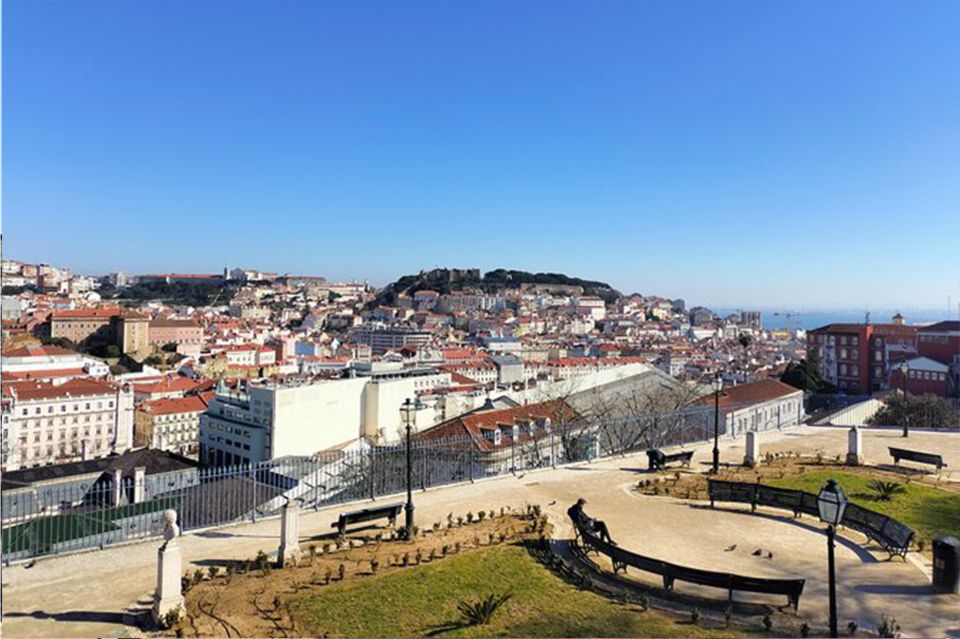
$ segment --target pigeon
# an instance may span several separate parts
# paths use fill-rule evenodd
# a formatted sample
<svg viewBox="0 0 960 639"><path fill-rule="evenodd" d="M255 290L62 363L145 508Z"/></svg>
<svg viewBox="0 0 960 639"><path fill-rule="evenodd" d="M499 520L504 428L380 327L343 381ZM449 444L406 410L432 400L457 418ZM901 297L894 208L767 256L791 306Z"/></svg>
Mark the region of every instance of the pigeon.
<svg viewBox="0 0 960 639"><path fill-rule="evenodd" d="M557 504L556 500L554 500L550 502L547 504L550 506Z"/></svg>
<svg viewBox="0 0 960 639"><path fill-rule="evenodd" d="M768 551L766 555L767 560L768 559L772 559L774 556L774 554L772 552Z"/></svg>
<svg viewBox="0 0 960 639"><path fill-rule="evenodd" d="M758 548L751 554L754 556L761 556L763 552L762 549Z"/></svg>
<svg viewBox="0 0 960 639"><path fill-rule="evenodd" d="M734 544L724 549L724 552L730 552L736 549L737 548L737 544Z"/></svg>

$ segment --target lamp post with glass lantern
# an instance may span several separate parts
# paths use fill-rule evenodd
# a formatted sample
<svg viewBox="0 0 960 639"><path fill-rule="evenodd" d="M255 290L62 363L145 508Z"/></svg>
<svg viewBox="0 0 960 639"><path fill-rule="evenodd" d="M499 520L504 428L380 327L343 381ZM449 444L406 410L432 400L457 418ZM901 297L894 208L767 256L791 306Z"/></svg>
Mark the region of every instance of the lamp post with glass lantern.
<svg viewBox="0 0 960 639"><path fill-rule="evenodd" d="M717 475L719 471L719 400L723 385L723 381L721 375L717 374L713 382L714 393L715 397L715 407L714 434L713 461L712 472Z"/></svg>
<svg viewBox="0 0 960 639"><path fill-rule="evenodd" d="M817 499L819 517L821 521L828 524L826 532L828 543L829 613L830 637L834 638L838 637L835 564L835 528L843 521L843 517L847 504L847 500L841 488L834 479L829 479L821 489Z"/></svg>
<svg viewBox="0 0 960 639"><path fill-rule="evenodd" d="M407 539L411 539L413 535L414 517L414 506L412 496L412 468L411 445L411 433L413 424L416 418L416 412L421 406L419 399L412 403L408 397L401 406L401 414L405 427L406 453L406 477L407 499L405 507L405 535Z"/></svg>
<svg viewBox="0 0 960 639"><path fill-rule="evenodd" d="M908 363L905 359L899 363L899 370L901 375L903 402L903 426L902 437L908 437L909 435L907 401L907 379L910 368Z"/></svg>

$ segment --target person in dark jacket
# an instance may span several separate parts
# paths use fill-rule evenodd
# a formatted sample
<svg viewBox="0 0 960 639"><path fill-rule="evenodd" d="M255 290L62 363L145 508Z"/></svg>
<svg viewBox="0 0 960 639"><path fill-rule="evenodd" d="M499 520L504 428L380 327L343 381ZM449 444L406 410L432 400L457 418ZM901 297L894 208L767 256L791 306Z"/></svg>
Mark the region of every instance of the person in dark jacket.
<svg viewBox="0 0 960 639"><path fill-rule="evenodd" d="M606 524L602 521L587 516L583 509L587 501L583 498L579 498L575 504L569 508L567 512L573 521L579 523L588 529L598 534L601 540L613 544L617 544L611 538Z"/></svg>

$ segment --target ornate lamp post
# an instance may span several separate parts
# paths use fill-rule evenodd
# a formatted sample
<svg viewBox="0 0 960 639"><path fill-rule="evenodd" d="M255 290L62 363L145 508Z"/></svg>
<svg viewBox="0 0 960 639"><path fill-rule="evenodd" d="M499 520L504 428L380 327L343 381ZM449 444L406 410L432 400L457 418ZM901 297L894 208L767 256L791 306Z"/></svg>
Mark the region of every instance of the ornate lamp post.
<svg viewBox="0 0 960 639"><path fill-rule="evenodd" d="M717 374L713 382L713 386L715 399L714 447L712 452L713 458L712 472L717 475L719 471L719 400L723 385L723 380L720 374Z"/></svg>
<svg viewBox="0 0 960 639"><path fill-rule="evenodd" d="M909 435L907 405L907 379L910 368L908 363L905 359L899 363L899 370L901 374L901 378L904 410L903 419L903 426L902 437L908 437Z"/></svg>
<svg viewBox="0 0 960 639"><path fill-rule="evenodd" d="M411 431L416 418L416 412L421 406L418 398L414 403L408 397L401 407L401 416L405 426L406 444L406 475L407 501L405 507L405 534L407 539L411 539L413 535L414 517L414 506L412 496L412 469L411 446Z"/></svg>
<svg viewBox="0 0 960 639"><path fill-rule="evenodd" d="M828 543L829 611L830 638L838 637L836 590L835 557L834 553L835 543L835 529L842 521L847 504L847 500L841 488L834 479L829 479L822 488L818 496L818 508L820 520L828 524L826 532Z"/></svg>

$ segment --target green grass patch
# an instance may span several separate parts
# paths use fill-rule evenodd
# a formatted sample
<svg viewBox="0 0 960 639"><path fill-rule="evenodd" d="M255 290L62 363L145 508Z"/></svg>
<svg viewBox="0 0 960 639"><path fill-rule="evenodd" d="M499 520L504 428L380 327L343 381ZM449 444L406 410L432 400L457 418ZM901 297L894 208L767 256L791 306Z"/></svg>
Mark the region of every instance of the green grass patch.
<svg viewBox="0 0 960 639"><path fill-rule="evenodd" d="M573 587L542 566L521 546L500 546L460 555L422 566L350 581L301 596L290 604L292 613L309 634L358 637L434 636L465 637L736 637L744 634L733 629L705 629L655 611L641 611L638 606L627 606ZM512 596L493 616L489 624L460 628L457 606L460 601L511 592Z"/></svg>
<svg viewBox="0 0 960 639"><path fill-rule="evenodd" d="M774 486L802 490L816 495L828 478L836 479L851 502L894 518L913 528L921 539L929 540L940 534L951 534L960 537L960 494L938 489L924 484L900 482L906 492L893 495L890 501L879 501L868 487L868 482L875 478L864 474L824 470L789 476L779 479L768 479L763 482Z"/></svg>

